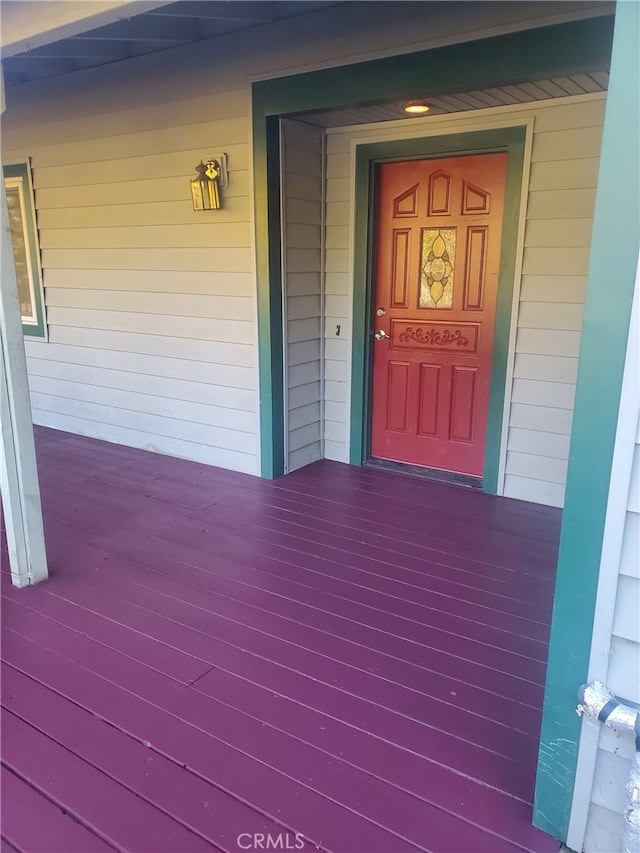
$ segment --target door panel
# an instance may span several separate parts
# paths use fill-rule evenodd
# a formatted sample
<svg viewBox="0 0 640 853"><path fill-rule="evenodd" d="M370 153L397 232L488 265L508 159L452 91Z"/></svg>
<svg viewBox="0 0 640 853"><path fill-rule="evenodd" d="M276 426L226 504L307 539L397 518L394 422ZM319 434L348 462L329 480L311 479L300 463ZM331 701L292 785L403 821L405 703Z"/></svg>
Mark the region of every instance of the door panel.
<svg viewBox="0 0 640 853"><path fill-rule="evenodd" d="M371 453L374 457L478 476L483 472L507 155L501 153L384 164L379 166L375 300L375 327Z"/></svg>

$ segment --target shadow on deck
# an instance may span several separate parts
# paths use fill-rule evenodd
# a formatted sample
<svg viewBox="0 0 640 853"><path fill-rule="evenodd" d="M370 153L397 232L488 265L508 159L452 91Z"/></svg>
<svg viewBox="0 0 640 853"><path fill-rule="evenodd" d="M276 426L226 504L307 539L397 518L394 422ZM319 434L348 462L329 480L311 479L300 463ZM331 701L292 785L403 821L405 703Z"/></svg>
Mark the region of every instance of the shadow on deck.
<svg viewBox="0 0 640 853"><path fill-rule="evenodd" d="M327 850L346 853L557 851L559 844L530 825L560 515L556 510L391 473L321 462L273 482L39 428L37 442L51 577L47 583L20 591L11 588L3 540L2 749L2 848L38 853L126 850L134 853L261 850Z"/></svg>

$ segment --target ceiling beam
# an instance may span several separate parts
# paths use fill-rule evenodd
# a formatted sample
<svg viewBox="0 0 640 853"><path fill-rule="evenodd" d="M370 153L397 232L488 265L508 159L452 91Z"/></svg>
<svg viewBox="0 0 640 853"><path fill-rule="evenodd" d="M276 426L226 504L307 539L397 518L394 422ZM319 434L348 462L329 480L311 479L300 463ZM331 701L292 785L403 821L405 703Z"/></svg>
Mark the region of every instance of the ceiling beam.
<svg viewBox="0 0 640 853"><path fill-rule="evenodd" d="M1 42L3 59L86 31L111 22L118 21L155 9L166 4L166 0L87 0L19 0L2 0L1 8L2 18Z"/></svg>

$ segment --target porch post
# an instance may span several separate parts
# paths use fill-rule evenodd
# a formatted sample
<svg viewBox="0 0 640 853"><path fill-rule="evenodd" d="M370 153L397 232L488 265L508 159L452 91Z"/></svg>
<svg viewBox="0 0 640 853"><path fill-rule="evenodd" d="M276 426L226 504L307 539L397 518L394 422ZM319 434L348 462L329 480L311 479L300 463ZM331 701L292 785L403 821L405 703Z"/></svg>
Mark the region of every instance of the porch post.
<svg viewBox="0 0 640 853"><path fill-rule="evenodd" d="M36 583L48 577L40 494L37 471L24 342L6 195L3 184L1 195L1 214L2 230L0 284L0 431L1 435L0 484L12 581L18 587ZM0 87L4 112L4 84L0 76Z"/></svg>
<svg viewBox="0 0 640 853"><path fill-rule="evenodd" d="M577 689L587 680L608 499L640 239L639 171L640 129L640 63L638 51L639 11L638 2L617 2L610 79L599 170L567 480L550 643L534 810L534 825L566 841L575 781L581 724L575 712Z"/></svg>

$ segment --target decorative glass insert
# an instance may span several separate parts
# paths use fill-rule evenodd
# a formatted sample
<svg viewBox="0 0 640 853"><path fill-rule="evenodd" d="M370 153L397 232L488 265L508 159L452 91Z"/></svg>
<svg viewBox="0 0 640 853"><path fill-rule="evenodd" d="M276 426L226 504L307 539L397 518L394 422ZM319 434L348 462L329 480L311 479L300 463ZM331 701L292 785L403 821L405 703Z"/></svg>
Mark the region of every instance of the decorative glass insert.
<svg viewBox="0 0 640 853"><path fill-rule="evenodd" d="M444 229L423 229L422 238L421 284L420 288L419 307L424 308L451 309L453 305L453 284L455 265L456 229L452 228Z"/></svg>

